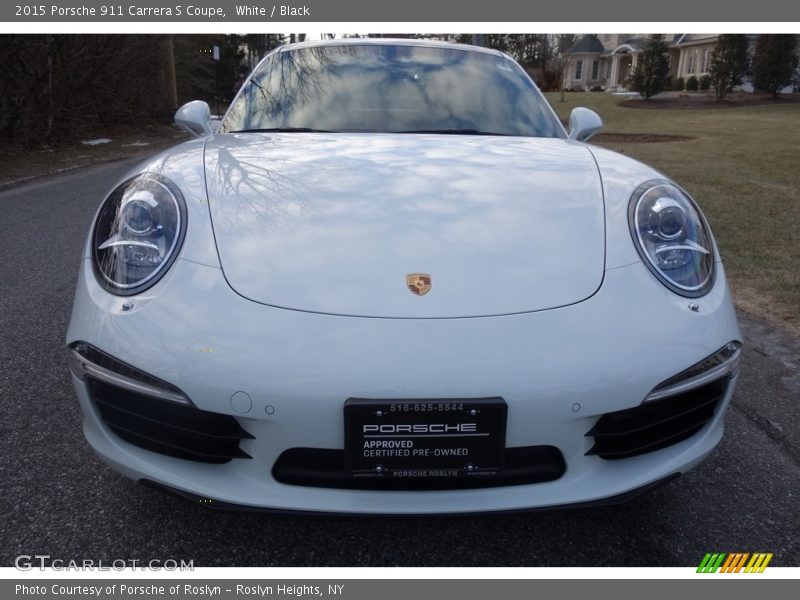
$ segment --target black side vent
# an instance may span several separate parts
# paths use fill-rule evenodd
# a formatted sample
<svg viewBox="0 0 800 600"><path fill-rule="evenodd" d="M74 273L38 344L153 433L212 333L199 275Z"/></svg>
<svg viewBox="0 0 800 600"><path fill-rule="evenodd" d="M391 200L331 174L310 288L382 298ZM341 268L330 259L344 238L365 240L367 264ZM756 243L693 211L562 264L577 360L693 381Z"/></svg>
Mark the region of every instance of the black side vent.
<svg viewBox="0 0 800 600"><path fill-rule="evenodd" d="M254 437L244 430L232 416L205 411L189 406L165 401L129 391L91 378L87 378L91 398L95 403L105 424L122 439L141 448L169 456L205 463L225 463L235 458L252 458L239 448L240 440Z"/></svg>
<svg viewBox="0 0 800 600"><path fill-rule="evenodd" d="M667 447L689 438L700 430L714 416L716 408L723 398L729 384L730 376L680 394L663 399L649 402L631 409L604 414L586 435L595 437L595 445L585 454L596 455L605 459L621 459L639 455Z"/></svg>

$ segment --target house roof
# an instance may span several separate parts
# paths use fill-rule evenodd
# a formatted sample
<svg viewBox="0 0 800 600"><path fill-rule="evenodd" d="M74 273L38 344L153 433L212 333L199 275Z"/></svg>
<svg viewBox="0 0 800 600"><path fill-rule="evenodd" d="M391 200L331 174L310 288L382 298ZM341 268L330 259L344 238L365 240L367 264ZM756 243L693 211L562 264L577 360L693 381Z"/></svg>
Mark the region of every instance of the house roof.
<svg viewBox="0 0 800 600"><path fill-rule="evenodd" d="M619 43L619 45L614 49L608 52L607 55L630 51L633 52L638 52L642 50L647 37L639 36L629 38ZM686 37L686 34L675 34L673 35L665 35L664 38L667 43L671 46L677 45L682 39Z"/></svg>
<svg viewBox="0 0 800 600"><path fill-rule="evenodd" d="M718 36L717 34L684 34L681 39L676 42L676 44L681 45L696 43L706 43L715 41Z"/></svg>
<svg viewBox="0 0 800 600"><path fill-rule="evenodd" d="M598 54L606 57L613 54L630 52L639 53L643 48L646 38L640 35L631 37L622 41L614 48L605 48L595 34L587 34L582 36L566 54ZM668 34L663 37L670 47L679 47L685 45L713 42L716 38L717 34Z"/></svg>
<svg viewBox="0 0 800 600"><path fill-rule="evenodd" d="M570 50L568 54L593 53L600 53L604 52L605 48L595 34L588 34L581 37Z"/></svg>
<svg viewBox="0 0 800 600"><path fill-rule="evenodd" d="M637 51L642 49L645 39L646 38L640 37L634 37L626 40L620 43L618 47L625 46L630 47L633 51Z"/></svg>

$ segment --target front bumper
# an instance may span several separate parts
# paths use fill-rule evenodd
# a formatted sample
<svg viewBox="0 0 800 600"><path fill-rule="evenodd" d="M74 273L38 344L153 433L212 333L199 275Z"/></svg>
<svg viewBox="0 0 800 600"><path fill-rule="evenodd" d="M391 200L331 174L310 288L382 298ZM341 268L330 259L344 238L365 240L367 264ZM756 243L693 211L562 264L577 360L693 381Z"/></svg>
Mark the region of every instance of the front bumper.
<svg viewBox="0 0 800 600"><path fill-rule="evenodd" d="M82 340L182 390L202 410L232 415L253 438L241 440L241 448L251 459L209 465L148 451L124 441L105 425L84 381L72 376L84 414L84 433L98 455L123 474L224 505L306 512L390 514L440 514L522 510L598 501L619 496L691 469L713 450L723 434L722 416L733 393L734 377L710 420L693 436L663 449L616 461L587 454L594 441L585 435L603 414L634 407L657 385L740 336L721 266L715 289L699 301L701 310L691 312L686 301L661 288L640 263L607 271L603 287L588 301L564 308L503 317L439 320L372 319L313 314L264 306L242 298L228 287L219 269L179 259L163 280L125 312L121 300L96 286L88 262L82 270L67 342ZM359 490L292 485L276 481L272 470L281 453L292 448L343 449L343 403L348 398L456 398L500 396L508 402L507 447L554 446L562 453L567 469L556 481L479 489L409 491ZM235 399L237 392L247 393L249 406Z"/></svg>
<svg viewBox="0 0 800 600"><path fill-rule="evenodd" d="M371 513L351 513L316 511L310 511L291 509L276 509L262 506L242 505L209 499L186 491L177 489L142 478L140 482L145 486L210 509L225 512L235 512L258 513L280 516L325 517L350 517L360 514L367 516L384 516L392 518L413 517L420 516L416 513L389 513L385 514ZM505 515L556 510L573 510L606 507L623 504L639 496L678 478L680 474L676 473L671 475L615 496L593 500L559 505L539 506L517 509L506 509L483 511L480 515ZM473 516L475 511L468 511L463 513L435 513L439 517Z"/></svg>

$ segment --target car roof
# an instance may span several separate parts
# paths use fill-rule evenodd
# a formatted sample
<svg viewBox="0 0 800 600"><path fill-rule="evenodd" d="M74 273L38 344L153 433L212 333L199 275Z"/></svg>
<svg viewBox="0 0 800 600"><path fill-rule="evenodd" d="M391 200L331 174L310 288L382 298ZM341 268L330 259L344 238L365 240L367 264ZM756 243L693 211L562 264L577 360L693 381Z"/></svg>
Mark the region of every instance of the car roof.
<svg viewBox="0 0 800 600"><path fill-rule="evenodd" d="M408 46L444 48L482 53L502 57L507 57L504 53L494 49L466 44L447 42L437 40L409 38L343 38L328 40L315 40L286 44L274 49L277 53L301 48L358 45Z"/></svg>

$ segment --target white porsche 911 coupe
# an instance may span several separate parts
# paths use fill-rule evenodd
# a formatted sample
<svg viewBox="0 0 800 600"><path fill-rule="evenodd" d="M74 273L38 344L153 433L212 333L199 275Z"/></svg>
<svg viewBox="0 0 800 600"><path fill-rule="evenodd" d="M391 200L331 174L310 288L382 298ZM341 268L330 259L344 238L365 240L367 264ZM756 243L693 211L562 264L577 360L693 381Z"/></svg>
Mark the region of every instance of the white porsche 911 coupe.
<svg viewBox="0 0 800 600"><path fill-rule="evenodd" d="M72 378L84 415L84 433L97 455L123 474L213 508L362 514L473 513L619 502L675 477L701 462L719 442L737 375L741 338L719 255L707 222L689 194L662 174L629 158L585 143L603 125L595 112L575 108L567 133L531 79L511 58L492 49L420 41L357 39L285 45L265 57L239 92L215 133L210 130L208 105L195 101L178 110L176 122L199 137L162 153L129 173L101 203L85 247L67 343Z"/></svg>

